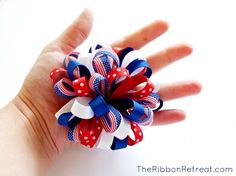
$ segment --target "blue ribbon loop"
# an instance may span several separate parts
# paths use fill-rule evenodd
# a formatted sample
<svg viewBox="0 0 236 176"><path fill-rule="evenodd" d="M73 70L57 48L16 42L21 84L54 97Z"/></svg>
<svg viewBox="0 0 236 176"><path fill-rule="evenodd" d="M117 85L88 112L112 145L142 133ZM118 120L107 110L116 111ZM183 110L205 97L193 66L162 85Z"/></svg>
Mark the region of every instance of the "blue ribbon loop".
<svg viewBox="0 0 236 176"><path fill-rule="evenodd" d="M124 112L128 110L128 109L132 109L129 113L127 112L123 114L124 116L125 117L130 120L135 122L139 122L139 120L144 114L144 107L140 104L133 100L129 99L121 99L123 100L119 100L115 101L114 106L120 110L120 111Z"/></svg>
<svg viewBox="0 0 236 176"><path fill-rule="evenodd" d="M62 91L60 89L58 84L55 84L54 86L54 90L57 95L57 96L62 97L68 99L74 98L76 96L74 95L70 95L66 94ZM74 91L73 87L65 82L62 82L63 85L69 90L73 92L74 92Z"/></svg>
<svg viewBox="0 0 236 176"><path fill-rule="evenodd" d="M97 117L101 117L108 113L110 111L108 106L106 102L103 97L104 96L98 95L96 97L89 102L89 104L92 109L94 113Z"/></svg>
<svg viewBox="0 0 236 176"><path fill-rule="evenodd" d="M126 148L128 144L128 138L127 136L124 140L123 138L122 140L115 137L114 138L111 148L112 150L116 150Z"/></svg>
<svg viewBox="0 0 236 176"><path fill-rule="evenodd" d="M73 114L70 112L66 113L64 113L60 115L58 119L58 123L62 126L67 127L74 127L79 123L81 119L77 118L78 117L73 117Z"/></svg>
<svg viewBox="0 0 236 176"><path fill-rule="evenodd" d="M70 80L74 81L72 80L76 79L73 73L75 68L78 67L79 67L80 77L87 76L85 77L90 77L91 75L89 70L85 65L81 64L76 60L70 60L67 67L65 66L68 71L68 75L70 79Z"/></svg>
<svg viewBox="0 0 236 176"><path fill-rule="evenodd" d="M92 83L94 91L98 94L105 95L103 96L108 96L108 82L107 78L106 78L103 76L99 74L95 77L93 84ZM103 86L103 90L102 88Z"/></svg>
<svg viewBox="0 0 236 176"><path fill-rule="evenodd" d="M133 48L129 47L128 47L124 49L119 53L119 58L121 62L122 63L125 56L130 52L134 50Z"/></svg>
<svg viewBox="0 0 236 176"><path fill-rule="evenodd" d="M98 55L107 56L105 57L110 57L115 61L117 66L118 66L120 65L120 61L118 56L114 53L104 50L98 50L94 57L94 58L98 56Z"/></svg>
<svg viewBox="0 0 236 176"><path fill-rule="evenodd" d="M142 68L142 67L146 68L146 71L144 75L148 78L150 78L152 74L152 71L150 65L146 62L148 61L142 60L141 60L137 58L138 59L133 60L126 68L127 68L127 71L128 69L131 75L135 70L139 69L137 68Z"/></svg>
<svg viewBox="0 0 236 176"><path fill-rule="evenodd" d="M163 106L163 104L164 104L162 99L159 99L159 103L160 103L159 107L157 109L153 110L155 112L160 110Z"/></svg>
<svg viewBox="0 0 236 176"><path fill-rule="evenodd" d="M64 113L60 115L58 119L58 123L62 126L68 127L70 125L68 123L69 119L74 115L70 112L66 113Z"/></svg>

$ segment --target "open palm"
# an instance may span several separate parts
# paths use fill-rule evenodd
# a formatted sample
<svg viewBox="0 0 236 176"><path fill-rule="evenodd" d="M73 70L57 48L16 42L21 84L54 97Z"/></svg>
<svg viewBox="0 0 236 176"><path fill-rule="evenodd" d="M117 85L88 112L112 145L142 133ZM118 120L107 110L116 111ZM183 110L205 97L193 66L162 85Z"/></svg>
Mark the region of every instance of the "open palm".
<svg viewBox="0 0 236 176"><path fill-rule="evenodd" d="M58 125L54 116L54 114L67 102L57 97L53 90L49 76L51 70L56 67L61 67L65 56L74 50L87 38L91 30L93 21L91 11L85 10L75 22L68 27L58 38L45 47L26 79L20 92L14 101L16 105L22 112L33 128L39 139L37 139L49 144L55 152L62 152L65 147L72 145L72 143L67 140L67 129ZM161 21L154 21L154 22L131 34L113 43L112 46L115 46L123 48L129 46L135 49L139 49L165 32L168 28L168 23ZM155 73L171 63L191 54L192 50L188 45L180 44L155 53L147 57L150 65ZM159 93L164 101L170 100L199 93L201 88L199 83L192 81L188 81L184 82L181 82L162 85ZM183 120L185 117L185 113L181 110L172 109L170 110L163 110L155 113L153 125L160 124L167 124Z"/></svg>

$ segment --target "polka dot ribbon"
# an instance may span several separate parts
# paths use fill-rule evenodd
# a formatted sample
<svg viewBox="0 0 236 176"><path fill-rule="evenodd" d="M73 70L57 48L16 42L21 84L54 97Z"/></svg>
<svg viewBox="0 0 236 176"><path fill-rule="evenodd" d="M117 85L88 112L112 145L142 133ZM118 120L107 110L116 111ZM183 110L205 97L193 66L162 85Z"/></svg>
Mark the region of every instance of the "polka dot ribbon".
<svg viewBox="0 0 236 176"><path fill-rule="evenodd" d="M69 128L68 133L69 140L78 142L90 148L95 147L105 149L115 150L132 146L142 141L143 137L142 128L150 126L153 120L153 111L158 111L163 106L163 102L157 92L157 87L148 79L152 76L152 71L146 59L140 56L138 52L129 47L123 49L117 48L113 48L107 45L97 44L89 49L88 54L81 54L77 52L73 52L64 58L64 68L56 68L51 71L50 77L53 83L55 93L60 97L70 100L55 114L59 124Z"/></svg>

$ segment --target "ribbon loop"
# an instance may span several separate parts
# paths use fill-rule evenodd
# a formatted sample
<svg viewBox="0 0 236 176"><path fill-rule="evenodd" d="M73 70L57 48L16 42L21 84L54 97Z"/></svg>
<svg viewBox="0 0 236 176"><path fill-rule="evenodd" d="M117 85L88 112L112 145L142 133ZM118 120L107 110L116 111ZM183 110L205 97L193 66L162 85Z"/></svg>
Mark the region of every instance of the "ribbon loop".
<svg viewBox="0 0 236 176"><path fill-rule="evenodd" d="M68 73L69 78L73 81L73 80L83 76L90 77L90 72L87 67L79 63L77 60L73 59L71 60L70 60L67 67Z"/></svg>
<svg viewBox="0 0 236 176"><path fill-rule="evenodd" d="M54 90L57 95L64 98L69 99L73 98L77 95L76 94L73 87L72 82L67 78L62 78L61 80L57 82L54 86Z"/></svg>
<svg viewBox="0 0 236 176"><path fill-rule="evenodd" d="M127 93L127 96L132 97L136 99L139 99L147 96L152 93L152 92L154 89L154 84L149 80L148 79L148 78L142 75L137 75L132 78L132 86L131 90Z"/></svg>
<svg viewBox="0 0 236 176"><path fill-rule="evenodd" d="M115 137L112 144L111 148L112 150L116 150L120 149L125 148L128 146L128 137L126 137L126 138L122 140Z"/></svg>
<svg viewBox="0 0 236 176"><path fill-rule="evenodd" d="M97 50L92 62L94 70L98 73L105 77L109 73L111 69L118 67L120 65L118 56L117 55L112 49L106 48L102 48Z"/></svg>
<svg viewBox="0 0 236 176"><path fill-rule="evenodd" d="M107 79L103 76L97 73L94 73L90 78L89 82L89 86L90 88L94 93L107 96L109 92L108 91L108 83Z"/></svg>
<svg viewBox="0 0 236 176"><path fill-rule="evenodd" d="M134 134L135 138L136 139L132 139L129 135L128 138L128 145L132 146L142 141L143 139L143 134L141 129L136 123L132 122L131 123L131 128Z"/></svg>
<svg viewBox="0 0 236 176"><path fill-rule="evenodd" d="M108 113L104 115L101 119L101 121L103 125L104 130L109 133L112 133L116 131L119 127L121 123L122 118L123 118L120 112L112 106L110 105L108 105L109 111Z"/></svg>
<svg viewBox="0 0 236 176"><path fill-rule="evenodd" d="M58 81L65 77L68 78L67 74L67 70L63 68L55 68L51 71L50 75L51 81L52 79L53 84L57 83Z"/></svg>
<svg viewBox="0 0 236 176"><path fill-rule="evenodd" d="M131 121L138 122L141 117L143 116L144 112L144 107L140 104L133 100L129 99L125 99L121 100L118 100L114 102L113 102L118 109L122 112L123 112L124 117L125 117Z"/></svg>
<svg viewBox="0 0 236 176"><path fill-rule="evenodd" d="M92 109L94 113L97 117L101 117L108 113L110 111L108 106L104 99L101 95L97 95L96 97L89 102L89 104Z"/></svg>
<svg viewBox="0 0 236 176"><path fill-rule="evenodd" d="M73 81L72 83L74 90L78 97L79 96L91 96L91 94L88 83L88 79L84 76L84 77L79 78Z"/></svg>
<svg viewBox="0 0 236 176"><path fill-rule="evenodd" d="M153 110L157 110L161 109L163 105L163 101L159 98L161 97L156 93L151 93L150 95L142 98L138 101L139 103L145 105L143 106L148 107Z"/></svg>
<svg viewBox="0 0 236 176"><path fill-rule="evenodd" d="M127 69L119 67L120 68L115 68L111 70L107 76L109 85L110 85L109 89L110 89L111 96L109 97L112 99L116 99L120 97L123 97L131 87L132 83L132 82L131 78Z"/></svg>
<svg viewBox="0 0 236 176"><path fill-rule="evenodd" d="M143 73L147 78L151 77L152 73L152 71L149 64L148 65L147 61L142 60L138 59L136 59L133 61L126 67L129 71L131 75L132 76L136 75L142 72L143 71L145 72Z"/></svg>

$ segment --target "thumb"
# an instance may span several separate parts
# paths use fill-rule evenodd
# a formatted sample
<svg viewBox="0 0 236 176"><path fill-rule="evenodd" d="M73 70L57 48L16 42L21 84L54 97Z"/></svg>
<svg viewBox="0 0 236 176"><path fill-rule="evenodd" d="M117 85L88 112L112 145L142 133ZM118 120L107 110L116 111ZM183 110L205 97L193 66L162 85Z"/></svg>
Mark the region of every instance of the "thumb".
<svg viewBox="0 0 236 176"><path fill-rule="evenodd" d="M82 41L85 41L89 35L91 31L93 22L93 16L91 11L87 9L84 9L84 10L80 15L64 32L55 40L47 47L52 48L60 49L64 54L67 54L73 51L78 46L84 42Z"/></svg>

